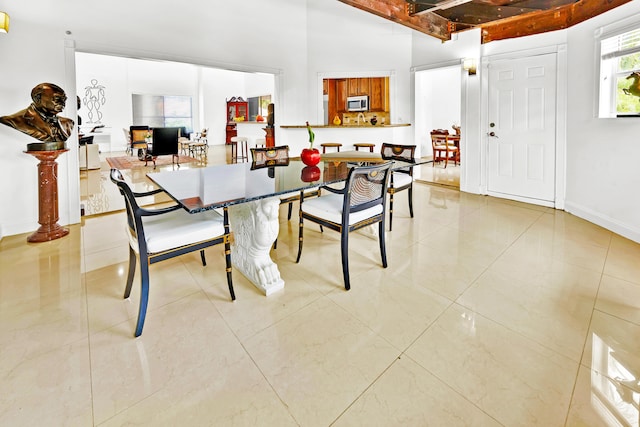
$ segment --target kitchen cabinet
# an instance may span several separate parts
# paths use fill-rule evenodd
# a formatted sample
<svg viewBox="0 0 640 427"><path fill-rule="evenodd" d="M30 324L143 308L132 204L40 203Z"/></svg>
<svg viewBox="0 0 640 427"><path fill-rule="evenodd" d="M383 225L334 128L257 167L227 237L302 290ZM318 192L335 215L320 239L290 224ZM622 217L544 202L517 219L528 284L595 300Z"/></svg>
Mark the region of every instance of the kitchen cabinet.
<svg viewBox="0 0 640 427"><path fill-rule="evenodd" d="M371 78L351 78L325 79L322 86L327 88L328 104L328 116L330 123L337 114L342 119L342 114L347 112L346 107L346 100L348 96L369 95L369 111L374 112L389 112L389 92L388 77L373 77Z"/></svg>
<svg viewBox="0 0 640 427"><path fill-rule="evenodd" d="M370 78L347 78L348 86L348 96L353 96L368 95L370 91Z"/></svg>
<svg viewBox="0 0 640 427"><path fill-rule="evenodd" d="M335 96L335 108L338 113L342 113L346 111L346 107L347 89L347 79L336 79Z"/></svg>
<svg viewBox="0 0 640 427"><path fill-rule="evenodd" d="M369 96L369 111L387 111L385 103L386 103L386 79L382 77L377 78L370 78L369 81L370 85Z"/></svg>
<svg viewBox="0 0 640 427"><path fill-rule="evenodd" d="M348 78L347 80L346 78L347 84L347 96L356 96L360 94L359 91L359 83L358 78Z"/></svg>

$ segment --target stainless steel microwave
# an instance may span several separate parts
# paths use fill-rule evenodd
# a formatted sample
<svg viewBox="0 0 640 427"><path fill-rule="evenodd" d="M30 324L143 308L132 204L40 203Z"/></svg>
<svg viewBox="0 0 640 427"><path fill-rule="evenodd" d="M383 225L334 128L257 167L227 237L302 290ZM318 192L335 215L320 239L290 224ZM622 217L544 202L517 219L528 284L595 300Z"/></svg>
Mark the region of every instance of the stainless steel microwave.
<svg viewBox="0 0 640 427"><path fill-rule="evenodd" d="M365 95L363 96L353 96L347 97L347 111L353 112L362 111L369 111L369 97Z"/></svg>

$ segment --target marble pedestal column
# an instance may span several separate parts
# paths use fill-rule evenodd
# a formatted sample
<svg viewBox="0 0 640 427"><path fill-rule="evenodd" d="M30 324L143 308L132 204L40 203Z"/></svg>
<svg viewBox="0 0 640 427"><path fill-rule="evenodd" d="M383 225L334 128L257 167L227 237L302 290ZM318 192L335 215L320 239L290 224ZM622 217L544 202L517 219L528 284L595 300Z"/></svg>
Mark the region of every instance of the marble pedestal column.
<svg viewBox="0 0 640 427"><path fill-rule="evenodd" d="M38 190L39 208L39 218L38 222L41 227L27 238L27 242L44 242L54 240L65 236L70 232L56 223L59 219L58 208L57 161L55 161L59 155L70 150L66 149L59 150L43 151L26 151L25 153L35 156L40 161L38 165L38 178L39 186Z"/></svg>

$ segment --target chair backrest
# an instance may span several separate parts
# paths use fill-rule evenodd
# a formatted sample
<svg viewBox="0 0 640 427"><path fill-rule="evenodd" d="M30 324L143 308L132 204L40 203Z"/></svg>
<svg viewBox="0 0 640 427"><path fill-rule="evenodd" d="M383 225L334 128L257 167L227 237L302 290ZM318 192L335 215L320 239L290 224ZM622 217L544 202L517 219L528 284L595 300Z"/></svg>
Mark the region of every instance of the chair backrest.
<svg viewBox="0 0 640 427"><path fill-rule="evenodd" d="M80 137L79 140L79 145L93 144L94 136L88 136L86 137Z"/></svg>
<svg viewBox="0 0 640 427"><path fill-rule="evenodd" d="M135 143L136 142L144 142L146 137L150 130L149 126L142 126L137 125L133 126L130 126L130 140Z"/></svg>
<svg viewBox="0 0 640 427"><path fill-rule="evenodd" d="M180 133L180 127L162 127L160 128L153 128L153 134L152 147L149 153L154 156L174 154L178 155L178 140Z"/></svg>
<svg viewBox="0 0 640 427"><path fill-rule="evenodd" d="M140 238L144 241L144 231L142 225L142 221L138 214L136 219L136 213L139 212L140 207L136 201L136 198L130 186L126 182L120 170L112 168L110 172L110 178L112 182L118 186L120 192L124 197L127 216L127 221L129 229L133 236Z"/></svg>
<svg viewBox="0 0 640 427"><path fill-rule="evenodd" d="M416 145L403 145L397 144L383 143L381 149L381 155L384 160L394 160L414 162L415 156Z"/></svg>
<svg viewBox="0 0 640 427"><path fill-rule="evenodd" d="M446 145L448 142L448 130L437 129L430 132L432 143L433 146L442 145Z"/></svg>
<svg viewBox="0 0 640 427"><path fill-rule="evenodd" d="M250 148L253 163L251 167L255 168L264 166L289 165L289 145L284 145L283 146L269 147L262 147Z"/></svg>
<svg viewBox="0 0 640 427"><path fill-rule="evenodd" d="M353 167L349 172L346 183L346 189L343 207L343 223L350 213L364 210L382 203L384 213L384 207L386 204L386 199L392 162L386 162L368 166Z"/></svg>

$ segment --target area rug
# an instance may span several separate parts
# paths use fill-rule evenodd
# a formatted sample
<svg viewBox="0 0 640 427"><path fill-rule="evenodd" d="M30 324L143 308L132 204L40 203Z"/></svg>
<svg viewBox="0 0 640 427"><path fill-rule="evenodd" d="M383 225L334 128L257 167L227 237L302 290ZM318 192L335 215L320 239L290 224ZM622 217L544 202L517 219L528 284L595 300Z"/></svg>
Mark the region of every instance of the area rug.
<svg viewBox="0 0 640 427"><path fill-rule="evenodd" d="M118 157L107 157L106 160L110 167L122 170L145 167L145 160L139 160L137 156L120 156ZM156 166L161 166L172 165L173 160L171 155L167 155L163 156L156 157ZM179 158L179 164L191 163L201 161L197 159L189 156L180 155ZM147 161L147 168L153 168L154 165L152 161Z"/></svg>

